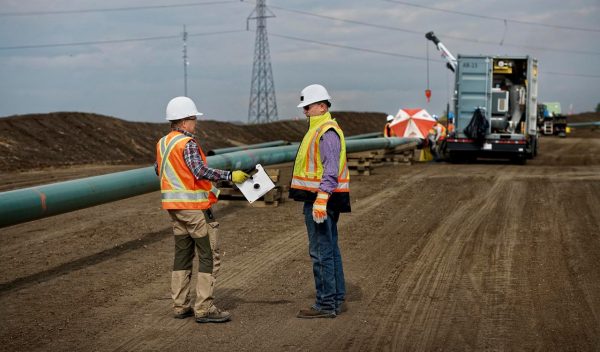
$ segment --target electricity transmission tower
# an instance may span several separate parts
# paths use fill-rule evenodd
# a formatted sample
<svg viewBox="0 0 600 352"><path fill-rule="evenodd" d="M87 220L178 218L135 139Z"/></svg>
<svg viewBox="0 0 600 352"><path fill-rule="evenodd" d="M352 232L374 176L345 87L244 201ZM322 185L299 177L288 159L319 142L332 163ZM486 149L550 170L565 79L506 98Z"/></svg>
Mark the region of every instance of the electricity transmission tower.
<svg viewBox="0 0 600 352"><path fill-rule="evenodd" d="M256 31L255 48L248 116L248 123L264 123L277 120L277 109L274 84L270 56L266 24L266 19L270 17L275 17L273 13L266 7L265 0L257 0L255 8L247 19L247 29L249 29L249 20L256 19Z"/></svg>

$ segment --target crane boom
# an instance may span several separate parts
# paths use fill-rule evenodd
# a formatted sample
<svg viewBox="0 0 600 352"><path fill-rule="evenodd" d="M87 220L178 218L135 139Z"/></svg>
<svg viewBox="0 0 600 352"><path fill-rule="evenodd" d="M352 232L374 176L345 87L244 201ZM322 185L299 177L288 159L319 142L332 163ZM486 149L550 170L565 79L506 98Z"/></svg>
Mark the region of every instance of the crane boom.
<svg viewBox="0 0 600 352"><path fill-rule="evenodd" d="M433 31L429 31L431 32L426 33L425 37L435 43L437 49L441 52L442 57L447 60L447 66L452 72L456 71L457 64L457 60L435 35Z"/></svg>

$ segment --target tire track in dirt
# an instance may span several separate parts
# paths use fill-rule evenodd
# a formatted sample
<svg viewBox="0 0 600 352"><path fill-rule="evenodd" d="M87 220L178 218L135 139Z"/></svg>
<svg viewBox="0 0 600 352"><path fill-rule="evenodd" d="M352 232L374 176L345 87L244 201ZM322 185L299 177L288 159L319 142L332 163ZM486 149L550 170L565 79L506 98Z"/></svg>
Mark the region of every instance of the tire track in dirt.
<svg viewBox="0 0 600 352"><path fill-rule="evenodd" d="M403 271L397 270L391 273L384 286L389 287L397 287L397 291L391 290L383 291L371 299L367 306L376 306L378 302L393 302L387 309L387 313L379 322L377 329L380 333L351 346L345 346L352 350L364 350L375 346L375 350L403 350L410 349L425 350L430 349L437 326L443 322L443 316L449 313L445 302L438 301L438 297L446 297L451 289L450 285L459 277L461 266L459 260L467 242L471 239L494 208L494 203L488 200L501 198L508 188L507 182L511 179L510 172L497 178L489 190L471 201L456 208L428 238L417 259ZM418 333L422 338L414 338L408 339L409 333ZM419 341L419 345L410 345L410 341ZM474 290L481 291L475 281ZM507 272L510 268L504 268L502 272ZM453 231L460 228L465 230ZM500 283L506 281L501 278Z"/></svg>
<svg viewBox="0 0 600 352"><path fill-rule="evenodd" d="M217 293L229 290L238 291L238 295L244 296L255 290L260 283L262 278L276 267L282 265L296 257L306 257L306 228L302 228L291 233L284 232L236 258L232 258L227 264L228 270L219 274ZM133 331L126 329L120 329L105 335L109 339L98 343L103 346L114 346L115 351L124 351L144 349L154 337L145 329L141 328ZM153 306L147 313L140 325L145 326L163 326L169 329L180 330L182 335L193 332L199 327L173 319L169 300L168 308L163 304ZM353 222L361 221L365 216L379 207L382 201L391 201L395 195L383 189L378 192L360 200L353 204L352 216L342 216L338 223L339 227L349 227ZM267 336L282 329L286 326L293 325L298 319L292 316L285 320L275 319L256 328L255 333L263 333ZM181 336L171 336L151 343L152 349L167 349L175 344L180 340ZM413 178L422 177L417 174L412 174ZM411 185L407 182L406 187Z"/></svg>

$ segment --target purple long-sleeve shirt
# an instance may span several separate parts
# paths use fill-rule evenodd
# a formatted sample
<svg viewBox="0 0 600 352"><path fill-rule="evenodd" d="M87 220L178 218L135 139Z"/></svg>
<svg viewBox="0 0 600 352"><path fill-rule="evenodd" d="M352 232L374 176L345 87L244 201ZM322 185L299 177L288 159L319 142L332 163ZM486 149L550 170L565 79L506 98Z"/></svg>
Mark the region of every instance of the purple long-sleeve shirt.
<svg viewBox="0 0 600 352"><path fill-rule="evenodd" d="M319 147L322 162L324 170L319 188L322 191L331 194L338 184L339 165L339 161L341 149L341 143L340 138L334 130L330 129L322 135Z"/></svg>

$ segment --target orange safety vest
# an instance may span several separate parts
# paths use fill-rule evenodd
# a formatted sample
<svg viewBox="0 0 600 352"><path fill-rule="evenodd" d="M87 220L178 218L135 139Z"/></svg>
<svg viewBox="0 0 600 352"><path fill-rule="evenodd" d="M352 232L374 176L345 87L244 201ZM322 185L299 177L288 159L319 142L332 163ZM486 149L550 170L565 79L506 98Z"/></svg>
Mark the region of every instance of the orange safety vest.
<svg viewBox="0 0 600 352"><path fill-rule="evenodd" d="M220 191L208 180L204 179L198 180L193 174L185 162L183 155L185 146L192 138L178 131L172 131L157 143L157 160L161 189L163 209L208 209L216 202ZM198 149L204 164L207 165L206 157L198 144Z"/></svg>
<svg viewBox="0 0 600 352"><path fill-rule="evenodd" d="M442 124L438 123L437 122L434 126L433 125L429 131L429 133L430 135L435 136L439 134L438 138L438 141L443 141L446 137L446 129ZM438 134L437 126L441 127L440 128L440 130Z"/></svg>
<svg viewBox="0 0 600 352"><path fill-rule="evenodd" d="M391 129L391 123L387 122L384 128L384 132L383 133L384 137L393 137L394 135L393 131Z"/></svg>
<svg viewBox="0 0 600 352"><path fill-rule="evenodd" d="M453 132L454 132L455 128L454 124L452 123L451 122L448 126L448 130L447 128L449 134Z"/></svg>
<svg viewBox="0 0 600 352"><path fill-rule="evenodd" d="M438 141L444 141L447 135L447 131L446 127L441 124L438 125L441 127L441 131L440 135L438 139Z"/></svg>

